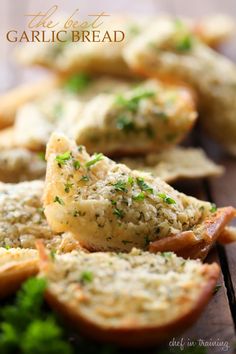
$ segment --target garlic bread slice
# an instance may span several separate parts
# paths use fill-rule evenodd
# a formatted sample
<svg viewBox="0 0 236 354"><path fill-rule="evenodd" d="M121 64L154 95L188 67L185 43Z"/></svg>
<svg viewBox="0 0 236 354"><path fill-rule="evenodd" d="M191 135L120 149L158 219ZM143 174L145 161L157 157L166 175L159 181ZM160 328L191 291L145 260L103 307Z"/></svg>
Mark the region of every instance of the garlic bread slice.
<svg viewBox="0 0 236 354"><path fill-rule="evenodd" d="M118 164L101 154L89 155L83 147L78 147L75 143L64 136L54 133L48 143L46 156L47 164L46 182L44 193L44 205L47 221L54 232L71 232L84 248L91 250L105 250L128 251L135 247L146 249L151 242L165 239L188 232L192 232L194 236L194 243L200 242L205 250L205 245L212 245L213 241L217 238L225 226L235 215L235 208L229 207L219 209L217 213L215 208L208 202L202 201L179 192L161 180L143 172L132 170L122 164ZM212 237L203 231L210 222L213 231ZM193 245L190 241L189 246Z"/></svg>
<svg viewBox="0 0 236 354"><path fill-rule="evenodd" d="M69 254L55 256L54 261L49 257L47 262L44 254L40 251L42 259L40 275L46 278L47 282L46 299L55 310L73 324L79 331L87 336L100 341L109 342L124 346L140 347L159 344L181 333L197 319L211 297L219 274L219 268L217 264L202 264L198 261L182 259L170 252L166 253L152 254L134 249L129 253L120 253L100 252L88 254L74 251Z"/></svg>
<svg viewBox="0 0 236 354"><path fill-rule="evenodd" d="M123 158L118 162L126 164L129 168L149 172L155 177L158 177L169 183L175 182L176 180L201 178L208 177L216 177L222 175L224 171L223 166L218 165L208 158L204 151L199 148L186 148L177 146L155 154L149 154L143 157Z"/></svg>
<svg viewBox="0 0 236 354"><path fill-rule="evenodd" d="M173 146L183 140L192 127L196 120L197 114L193 98L190 90L181 86L168 86L156 80L148 80L129 90L125 90L119 94L107 94L99 95L90 101L85 107L76 127L74 127L75 133L75 139L78 145L85 145L89 153L98 151L110 156L117 155L135 154L162 151L168 147Z"/></svg>
<svg viewBox="0 0 236 354"><path fill-rule="evenodd" d="M7 249L0 246L0 299L12 293L18 289L23 281L29 277L36 274L39 270L38 265L38 253L36 250L30 249L15 248Z"/></svg>
<svg viewBox="0 0 236 354"><path fill-rule="evenodd" d="M17 183L23 181L39 179L44 177L46 169L46 164L43 156L23 148L10 148L12 149L0 150L0 181L7 183Z"/></svg>
<svg viewBox="0 0 236 354"><path fill-rule="evenodd" d="M124 53L125 59L132 69L146 76L153 77L160 77L163 79L173 81L183 81L191 87L195 89L199 96L198 102L200 114L201 124L206 131L217 141L223 145L225 149L236 156L236 119L235 121L236 109L235 99L236 91L236 67L234 63L227 58L208 47L189 31L188 27L181 22L166 18L161 21L156 22L136 38L125 48Z"/></svg>

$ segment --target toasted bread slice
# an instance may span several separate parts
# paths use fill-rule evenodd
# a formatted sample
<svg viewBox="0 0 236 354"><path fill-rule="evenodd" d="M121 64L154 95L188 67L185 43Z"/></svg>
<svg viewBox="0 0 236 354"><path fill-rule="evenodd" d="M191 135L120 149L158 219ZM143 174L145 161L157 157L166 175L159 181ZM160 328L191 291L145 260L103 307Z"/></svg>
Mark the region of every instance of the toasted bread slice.
<svg viewBox="0 0 236 354"><path fill-rule="evenodd" d="M134 70L147 76L154 77L160 77L166 80L176 80L183 81L197 91L199 98L199 106L201 123L204 128L211 136L225 147L232 154L236 155L236 123L235 119L236 111L236 104L234 98L236 94L236 65L228 59L205 45L196 38L185 26L181 26L173 20L166 18L150 27L130 43L124 51L124 55L127 62Z"/></svg>
<svg viewBox="0 0 236 354"><path fill-rule="evenodd" d="M215 48L228 39L235 33L235 23L233 19L229 16L220 14L215 14L217 15L212 15L204 17L198 21L192 22L192 31L205 43L210 46Z"/></svg>
<svg viewBox="0 0 236 354"><path fill-rule="evenodd" d="M168 86L156 80L149 80L144 82L132 89L124 91L122 94L116 95L112 94L100 95L89 102L86 106L75 130L75 139L78 145L85 145L89 153L99 151L110 156L145 153L165 150L166 148L174 145L183 140L192 127L197 117L194 101L190 90L180 86Z"/></svg>
<svg viewBox="0 0 236 354"><path fill-rule="evenodd" d="M35 83L30 83L24 84L13 89L12 89L0 96L0 129L4 128L14 123L16 113L19 108L24 104L28 102L33 100L38 97L45 94L50 91L54 88L58 86L60 81L59 78L51 77Z"/></svg>
<svg viewBox="0 0 236 354"><path fill-rule="evenodd" d="M99 341L109 342L124 346L140 347L159 344L181 333L196 320L211 297L219 274L219 268L217 264L203 265L199 261L185 260L170 252L166 253L152 254L134 248L130 254L102 252L88 254L74 251L70 254L56 255L53 261L49 258L47 259L41 249L41 276L46 277L47 281L46 299L52 307L68 320L84 334Z"/></svg>
<svg viewBox="0 0 236 354"><path fill-rule="evenodd" d="M149 172L154 176L160 178L169 183L184 179L193 179L197 178L214 177L222 175L224 171L223 167L216 164L211 160L207 156L203 150L199 148L192 148L174 147L156 154L149 154L144 157L130 158L124 158L120 160L120 162L126 164L129 168Z"/></svg>
<svg viewBox="0 0 236 354"><path fill-rule="evenodd" d="M64 132L70 136L74 136L74 127L80 119L85 103L99 93L112 92L117 93L127 88L132 84L129 81L107 77L93 77L81 73L67 77L63 77L59 82L58 78L58 86L45 94L19 107L16 113L14 128L14 145L36 151L44 150L51 133L56 130Z"/></svg>
<svg viewBox="0 0 236 354"><path fill-rule="evenodd" d="M15 183L23 181L38 179L43 178L45 175L46 168L46 164L44 160L37 154L29 151L23 148L13 148L9 149L0 151L0 181L10 183Z"/></svg>
<svg viewBox="0 0 236 354"><path fill-rule="evenodd" d="M15 248L19 247L32 249L35 248L35 242L39 239L43 240L46 247L51 250L61 252L66 252L79 247L78 243L68 234L55 234L50 228L45 218L41 199L43 194L44 182L42 181L32 181L30 182L23 182L15 184L10 184L0 183L0 247Z"/></svg>
<svg viewBox="0 0 236 354"><path fill-rule="evenodd" d="M91 156L87 154L84 148L78 148L74 142L63 136L55 133L49 141L46 154L47 164L46 183L44 193L44 200L45 214L49 224L54 232L70 232L78 239L82 246L90 250L104 250L129 251L132 247L147 248L150 242L164 239L189 232L194 233L195 239L212 243L227 224L235 215L235 209L230 207L219 210L219 215L226 215L221 218L214 211L211 204L186 195L177 191L163 181L148 174L133 170L124 165L116 163L100 154ZM210 223L213 232L210 242L208 235L205 231L205 226ZM188 246L192 247L192 241ZM169 251L173 250L171 245Z"/></svg>
<svg viewBox="0 0 236 354"><path fill-rule="evenodd" d="M154 252L164 252L170 250L174 251L178 255L187 258L198 259L196 258L204 259L215 242L219 237L219 241L225 240L226 244L226 234L228 234L228 227L224 227L235 215L235 211L232 207L227 207L218 209L214 214L208 217L199 225L194 226L192 231L187 231L158 240L150 243L149 247L149 251Z"/></svg>
<svg viewBox="0 0 236 354"><path fill-rule="evenodd" d="M39 270L38 265L38 253L36 250L28 249L14 248L8 249L0 247L0 299L12 293L18 289L23 281L29 277L36 274Z"/></svg>

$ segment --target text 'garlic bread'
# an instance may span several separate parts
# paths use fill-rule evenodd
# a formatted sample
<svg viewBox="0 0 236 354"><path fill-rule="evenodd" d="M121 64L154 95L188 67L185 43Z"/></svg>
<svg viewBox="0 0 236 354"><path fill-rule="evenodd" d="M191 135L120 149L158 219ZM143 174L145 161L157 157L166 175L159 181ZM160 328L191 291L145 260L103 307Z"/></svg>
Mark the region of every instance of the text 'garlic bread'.
<svg viewBox="0 0 236 354"><path fill-rule="evenodd" d="M88 254L74 251L70 254L56 255L53 260L49 257L47 262L41 249L41 276L46 277L47 283L46 298L51 306L68 320L84 334L97 340L114 343L124 346L149 346L161 343L181 333L197 319L211 297L219 274L219 268L217 264L202 264L198 261L185 260L170 252L165 253L153 254L134 249L129 254L119 253L100 252Z"/></svg>
<svg viewBox="0 0 236 354"><path fill-rule="evenodd" d="M161 251L173 250L180 254L187 247L200 244L205 256L205 250L209 248L228 222L235 216L235 209L228 207L216 210L211 204L183 194L174 189L163 181L148 174L133 170L122 164L118 164L101 154L89 155L83 147L78 147L75 143L64 136L54 133L49 141L46 154L47 164L46 182L44 193L44 204L46 219L54 232L71 232L85 248L92 250L109 250L128 251L134 247L145 249L149 246L151 242L156 241L155 248L158 252L157 242L161 242ZM176 242L168 249L163 249L163 240L175 237ZM187 245L182 243L182 236L186 237L186 232L189 236ZM199 256L199 248L196 254L190 254L194 258ZM178 246L180 237L181 247Z"/></svg>

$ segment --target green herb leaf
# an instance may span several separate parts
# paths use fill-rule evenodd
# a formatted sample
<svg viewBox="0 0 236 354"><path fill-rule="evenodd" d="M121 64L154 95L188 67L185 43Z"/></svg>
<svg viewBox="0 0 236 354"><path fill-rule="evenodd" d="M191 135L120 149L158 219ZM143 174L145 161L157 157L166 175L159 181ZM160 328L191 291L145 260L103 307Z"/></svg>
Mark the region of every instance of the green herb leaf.
<svg viewBox="0 0 236 354"><path fill-rule="evenodd" d="M59 196L55 196L54 200L55 204L56 202L60 204L60 205L64 205L64 202Z"/></svg>
<svg viewBox="0 0 236 354"><path fill-rule="evenodd" d="M138 194L134 196L133 195L133 200L138 201L143 201L145 198L145 194L142 192Z"/></svg>
<svg viewBox="0 0 236 354"><path fill-rule="evenodd" d="M66 162L72 158L71 154L72 153L68 151L64 153L56 156L55 160L58 162L58 166L61 168L64 164L65 165Z"/></svg>
<svg viewBox="0 0 236 354"><path fill-rule="evenodd" d="M63 330L57 323L53 313L50 313L48 309L44 309L44 301L43 297L46 286L46 280L43 278L31 278L26 281L18 292L12 305L6 305L1 307L0 340L0 352L3 354L13 354L17 353L26 354L72 354L72 348L67 342L63 340Z"/></svg>
<svg viewBox="0 0 236 354"><path fill-rule="evenodd" d="M121 95L116 96L115 102L116 104L125 108L132 112L136 112L138 108L139 102L144 99L150 98L156 95L155 94L154 92L141 89L135 89L133 92L132 96L129 98L127 98Z"/></svg>
<svg viewBox="0 0 236 354"><path fill-rule="evenodd" d="M90 283L92 282L94 277L92 272L90 271L83 271L80 276L80 280L83 284Z"/></svg>
<svg viewBox="0 0 236 354"><path fill-rule="evenodd" d="M193 45L193 40L190 34L186 34L184 37L179 40L176 44L176 50L180 52L186 52L191 50Z"/></svg>
<svg viewBox="0 0 236 354"><path fill-rule="evenodd" d="M89 176L85 175L83 175L80 180L81 181L89 181Z"/></svg>
<svg viewBox="0 0 236 354"><path fill-rule="evenodd" d="M113 183L114 189L114 190L120 192L118 191L123 192L128 192L128 189L126 187L126 182L121 180L118 180L114 185Z"/></svg>
<svg viewBox="0 0 236 354"><path fill-rule="evenodd" d="M79 170L79 169L81 165L79 161L77 160L73 162L73 167L76 169L74 170Z"/></svg>
<svg viewBox="0 0 236 354"><path fill-rule="evenodd" d="M73 183L68 182L64 184L64 189L66 193L69 193L71 188L73 187Z"/></svg>
<svg viewBox="0 0 236 354"><path fill-rule="evenodd" d="M89 85L91 81L91 80L90 76L84 73L79 73L81 74L75 74L69 78L66 82L64 86L66 90L72 93L79 93L85 90Z"/></svg>
<svg viewBox="0 0 236 354"><path fill-rule="evenodd" d="M124 211L120 209L116 208L115 208L113 212L113 214L117 216L117 218L118 218L122 219L124 216Z"/></svg>
<svg viewBox="0 0 236 354"><path fill-rule="evenodd" d="M86 163L85 166L88 168L92 166L98 162L102 160L103 160L104 156L102 153L100 153L92 155L94 156L94 158Z"/></svg>
<svg viewBox="0 0 236 354"><path fill-rule="evenodd" d="M215 203L211 203L211 207L210 212L214 213L215 212L217 211L217 207Z"/></svg>
<svg viewBox="0 0 236 354"><path fill-rule="evenodd" d="M123 115L117 117L116 125L119 130L123 130L128 133L135 130L135 125L131 118L127 116Z"/></svg>
<svg viewBox="0 0 236 354"><path fill-rule="evenodd" d="M144 191L151 193L153 193L153 188L148 185L144 180L143 178L139 177L135 179L137 180L136 181L141 190Z"/></svg>
<svg viewBox="0 0 236 354"><path fill-rule="evenodd" d="M164 193L158 193L157 195L165 202L168 204L176 204L176 201Z"/></svg>

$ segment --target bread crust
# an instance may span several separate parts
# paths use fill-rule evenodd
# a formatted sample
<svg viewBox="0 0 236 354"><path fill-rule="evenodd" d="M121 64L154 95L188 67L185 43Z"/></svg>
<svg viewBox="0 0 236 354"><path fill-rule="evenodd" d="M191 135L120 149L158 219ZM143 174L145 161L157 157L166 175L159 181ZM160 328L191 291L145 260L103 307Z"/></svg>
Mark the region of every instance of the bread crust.
<svg viewBox="0 0 236 354"><path fill-rule="evenodd" d="M38 264L38 258L27 260L20 262L8 262L4 265L0 267L0 299L5 297L15 292L19 288L23 281L24 281L31 276L36 275L39 269Z"/></svg>
<svg viewBox="0 0 236 354"><path fill-rule="evenodd" d="M194 259L198 258L203 259L206 257L209 251L217 239L221 234L228 223L236 216L236 210L232 207L225 207L217 210L217 212L211 215L203 221L199 228L201 228L201 238L198 237L197 233L193 230L187 231L159 240L150 243L149 248L149 252L160 252L171 251L175 252L178 256L187 257Z"/></svg>
<svg viewBox="0 0 236 354"><path fill-rule="evenodd" d="M184 313L177 319L171 323L161 326L148 326L144 327L134 326L125 326L117 329L106 327L102 328L82 317L78 314L75 307L67 303L66 305L58 300L50 290L47 290L45 296L47 301L55 311L59 312L69 323L74 325L80 332L89 337L102 342L111 343L126 347L146 347L156 345L165 342L170 338L179 334L194 323L200 315L202 311L209 301L212 296L220 271L218 265L215 263L211 265L205 265L203 270L206 274L207 279L198 299L190 311Z"/></svg>

